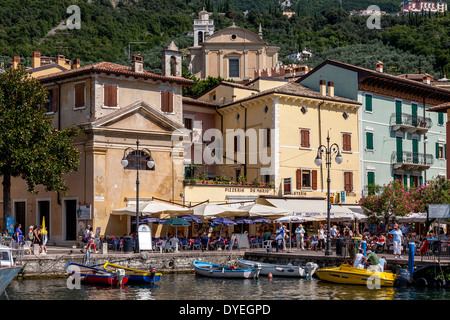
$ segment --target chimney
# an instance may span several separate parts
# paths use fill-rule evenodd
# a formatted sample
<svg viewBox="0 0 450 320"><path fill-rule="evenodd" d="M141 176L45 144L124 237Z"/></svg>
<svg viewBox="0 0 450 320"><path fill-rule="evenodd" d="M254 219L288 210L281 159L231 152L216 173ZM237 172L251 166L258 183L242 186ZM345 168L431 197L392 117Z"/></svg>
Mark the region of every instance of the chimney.
<svg viewBox="0 0 450 320"><path fill-rule="evenodd" d="M33 52L32 61L32 68L37 68L41 66L41 56L40 52L36 51Z"/></svg>
<svg viewBox="0 0 450 320"><path fill-rule="evenodd" d="M80 68L80 59L78 58L74 59L73 60L73 67L71 68L76 69Z"/></svg>
<svg viewBox="0 0 450 320"><path fill-rule="evenodd" d="M328 83L328 96L333 97L334 97L334 82L330 81Z"/></svg>
<svg viewBox="0 0 450 320"><path fill-rule="evenodd" d="M327 89L326 88L326 80L320 80L319 84L320 86L320 94L325 96L326 94Z"/></svg>
<svg viewBox="0 0 450 320"><path fill-rule="evenodd" d="M429 75L424 75L423 78L423 83L428 84L430 85L431 83L431 79Z"/></svg>
<svg viewBox="0 0 450 320"><path fill-rule="evenodd" d="M143 71L143 56L137 54L133 54L135 55L132 55L132 71L135 72L142 73Z"/></svg>
<svg viewBox="0 0 450 320"><path fill-rule="evenodd" d="M19 56L15 56L13 57L13 61L12 63L13 69L17 69L20 63L20 58Z"/></svg>
<svg viewBox="0 0 450 320"><path fill-rule="evenodd" d="M66 60L64 55L57 55L56 58L56 64L65 68L66 69L70 70L71 68L70 64L70 60L68 61Z"/></svg>
<svg viewBox="0 0 450 320"><path fill-rule="evenodd" d="M382 73L383 73L383 62L379 61L376 63L376 71Z"/></svg>

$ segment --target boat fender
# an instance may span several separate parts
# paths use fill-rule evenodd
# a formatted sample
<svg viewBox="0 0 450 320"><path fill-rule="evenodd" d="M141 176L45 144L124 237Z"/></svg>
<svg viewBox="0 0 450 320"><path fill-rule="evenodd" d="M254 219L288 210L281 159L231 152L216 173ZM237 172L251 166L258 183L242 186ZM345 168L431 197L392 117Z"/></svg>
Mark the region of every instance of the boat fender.
<svg viewBox="0 0 450 320"><path fill-rule="evenodd" d="M420 278L416 280L415 284L420 287L426 287L428 284L427 280L424 278Z"/></svg>
<svg viewBox="0 0 450 320"><path fill-rule="evenodd" d="M236 266L234 265L233 265L229 268L232 270L236 270Z"/></svg>
<svg viewBox="0 0 450 320"><path fill-rule="evenodd" d="M269 280L273 279L273 277L272 273L269 273L268 275L268 279L271 279Z"/></svg>

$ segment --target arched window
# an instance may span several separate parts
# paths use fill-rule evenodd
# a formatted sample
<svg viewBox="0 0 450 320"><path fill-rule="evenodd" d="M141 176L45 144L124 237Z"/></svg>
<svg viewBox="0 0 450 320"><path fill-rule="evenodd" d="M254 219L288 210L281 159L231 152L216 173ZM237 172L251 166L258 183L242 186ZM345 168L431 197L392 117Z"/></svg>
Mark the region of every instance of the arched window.
<svg viewBox="0 0 450 320"><path fill-rule="evenodd" d="M177 76L177 65L176 58L175 56L171 56L170 61L170 72L171 76Z"/></svg>
<svg viewBox="0 0 450 320"><path fill-rule="evenodd" d="M203 33L204 32L200 31L198 33L198 44L202 43L203 41Z"/></svg>
<svg viewBox="0 0 450 320"><path fill-rule="evenodd" d="M151 169L148 165L148 161L153 160L150 154L142 150L138 151L134 150L130 152L129 152L125 159L129 162L128 163L124 168L124 169L135 170L137 169L142 170L155 170L155 165Z"/></svg>

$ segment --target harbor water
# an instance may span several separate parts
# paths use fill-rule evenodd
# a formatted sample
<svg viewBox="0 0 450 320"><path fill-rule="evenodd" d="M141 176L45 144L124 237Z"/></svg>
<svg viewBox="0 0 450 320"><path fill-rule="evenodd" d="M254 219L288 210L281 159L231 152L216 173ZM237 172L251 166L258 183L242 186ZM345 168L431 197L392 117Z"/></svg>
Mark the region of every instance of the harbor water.
<svg viewBox="0 0 450 320"><path fill-rule="evenodd" d="M271 279L264 277L257 279L216 279L201 277L190 273L188 274L164 274L161 280L155 285L124 285L120 288L104 286L82 285L78 288L68 289L66 278L26 279L17 279L12 281L4 294L0 298L2 300L67 300L72 301L79 300L171 300L175 301L192 300L218 300L222 301L231 300L253 301L260 300L397 300L450 300L450 288L418 288L414 287L398 288L383 287L370 289L366 286L343 285L328 283L315 279L283 278L279 277Z"/></svg>

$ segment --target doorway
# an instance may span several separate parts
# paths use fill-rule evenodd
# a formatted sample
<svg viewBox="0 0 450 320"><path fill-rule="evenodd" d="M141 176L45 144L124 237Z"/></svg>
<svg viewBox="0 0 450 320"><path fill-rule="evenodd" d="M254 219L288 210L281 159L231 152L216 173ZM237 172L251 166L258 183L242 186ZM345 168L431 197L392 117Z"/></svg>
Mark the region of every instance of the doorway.
<svg viewBox="0 0 450 320"><path fill-rule="evenodd" d="M77 222L76 216L77 206L77 200L75 199L70 199L68 200L64 200L65 216L65 230L66 240L71 241L76 240Z"/></svg>
<svg viewBox="0 0 450 320"><path fill-rule="evenodd" d="M50 240L51 236L50 213L50 201L48 200L38 200L37 211L37 219L38 217L36 224L41 227L43 223L43 219L45 219L45 225L46 229L48 232L48 239Z"/></svg>
<svg viewBox="0 0 450 320"><path fill-rule="evenodd" d="M22 228L22 231L27 230L26 227L26 202L24 201L14 201L14 214L15 220L17 224L21 224Z"/></svg>

